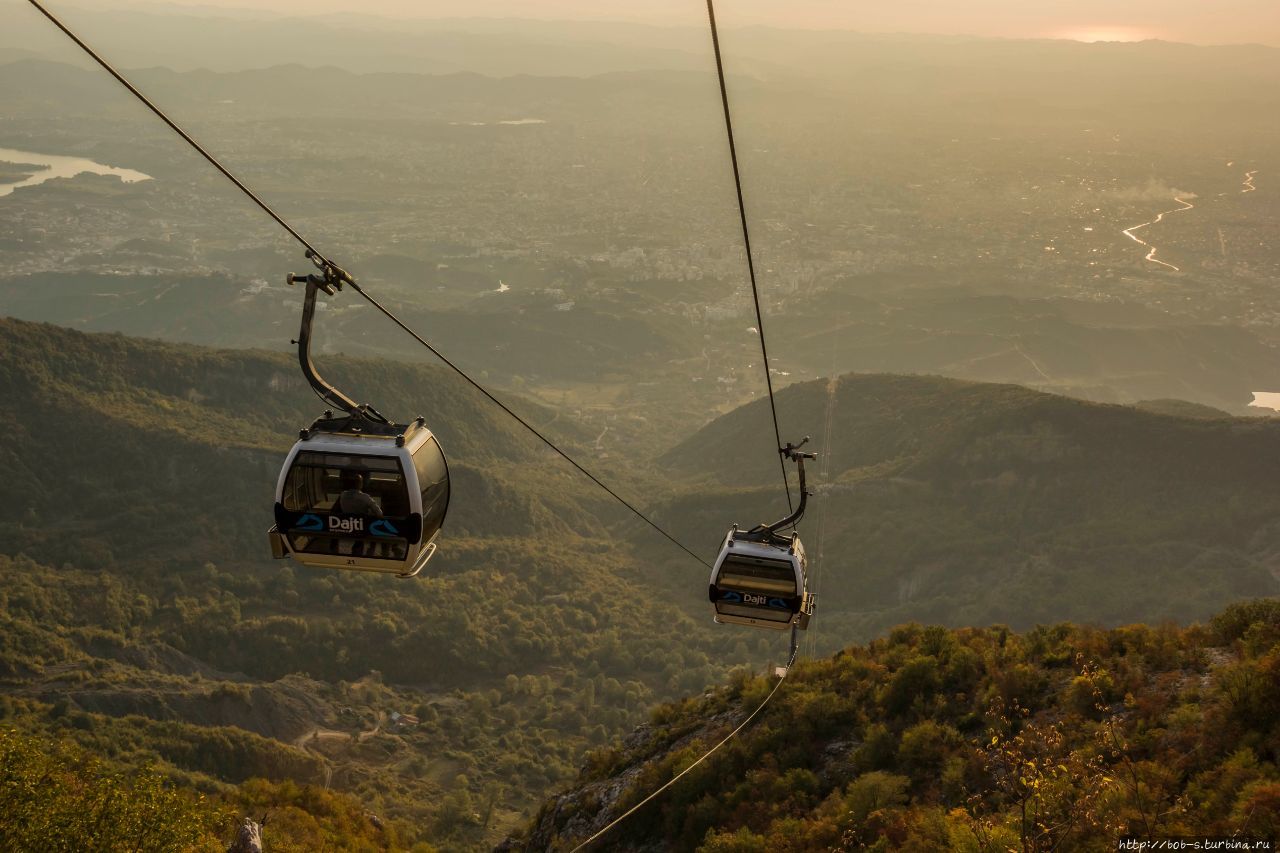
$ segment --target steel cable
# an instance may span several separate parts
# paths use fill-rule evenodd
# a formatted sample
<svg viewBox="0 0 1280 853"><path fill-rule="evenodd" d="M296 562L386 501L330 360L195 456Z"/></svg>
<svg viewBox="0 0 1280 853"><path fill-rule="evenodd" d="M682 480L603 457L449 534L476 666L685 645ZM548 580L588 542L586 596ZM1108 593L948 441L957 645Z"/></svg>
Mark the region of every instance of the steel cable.
<svg viewBox="0 0 1280 853"><path fill-rule="evenodd" d="M434 355L491 402L512 418L582 474L658 533L708 569L712 566L692 551L561 449L541 432L468 375L465 371L450 360L375 298L370 295L354 280L347 279L348 283L367 301Z"/></svg>
<svg viewBox="0 0 1280 853"><path fill-rule="evenodd" d="M727 735L684 769L614 820L572 849L571 853L579 853L601 838L611 830L671 787L687 774L710 757L747 727L771 701L790 672L796 657L798 642L796 628L792 627L792 634L790 655L784 672L764 699L744 720Z"/></svg>
<svg viewBox="0 0 1280 853"><path fill-rule="evenodd" d="M711 569L710 564L691 550L584 467L460 368L367 292L353 279L343 271L343 280L350 285L366 300L443 362L458 375L562 458L646 524L706 568ZM340 271L283 218L175 122L38 0L27 0L33 6L230 181L324 265Z"/></svg>
<svg viewBox="0 0 1280 853"><path fill-rule="evenodd" d="M730 109L713 4L713 0L707 0L707 9L733 173L742 233L757 324L756 328L760 345L777 449L783 447L773 386L760 299L751 244ZM789 510L793 509L792 499L785 458L779 450L779 462L787 498Z"/></svg>

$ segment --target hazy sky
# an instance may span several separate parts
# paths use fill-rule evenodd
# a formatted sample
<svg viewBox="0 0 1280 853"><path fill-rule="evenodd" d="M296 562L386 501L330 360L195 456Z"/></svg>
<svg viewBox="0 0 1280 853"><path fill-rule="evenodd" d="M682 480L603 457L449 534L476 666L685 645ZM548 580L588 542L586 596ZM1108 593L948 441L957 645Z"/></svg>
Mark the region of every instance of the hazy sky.
<svg viewBox="0 0 1280 853"><path fill-rule="evenodd" d="M1204 44L1256 42L1280 46L1280 0L784 0L718 0L717 15L723 25L759 24L805 28L836 28L875 32L915 32L1021 37L1074 38L1088 40L1126 40L1156 38ZM345 12L401 17L511 17L563 19L631 20L657 24L694 24L702 20L706 10L702 0L490 0L217 0L67 0L69 5L104 7L140 6L163 7L247 8L298 14Z"/></svg>

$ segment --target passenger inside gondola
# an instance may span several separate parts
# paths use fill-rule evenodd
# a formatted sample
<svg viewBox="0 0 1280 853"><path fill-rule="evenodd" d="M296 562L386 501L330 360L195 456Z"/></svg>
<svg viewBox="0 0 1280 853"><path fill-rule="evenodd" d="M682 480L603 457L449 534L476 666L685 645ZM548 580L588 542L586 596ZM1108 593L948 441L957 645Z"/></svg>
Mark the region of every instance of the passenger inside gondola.
<svg viewBox="0 0 1280 853"><path fill-rule="evenodd" d="M289 511L314 513L327 521L330 514L371 518L403 518L410 512L405 480L398 461L394 457L354 456L322 452L305 452L299 454L286 480L283 504ZM397 537L372 537L330 528L306 532L290 531L294 549L302 552L402 560L408 543Z"/></svg>
<svg viewBox="0 0 1280 853"><path fill-rule="evenodd" d="M382 517L384 513L375 500L365 491L366 483L366 476L363 472L351 470L342 471L341 482L344 490L339 496L337 504L339 510L346 514Z"/></svg>
<svg viewBox="0 0 1280 853"><path fill-rule="evenodd" d="M403 515L408 503L404 480L396 460L389 457L352 457L329 453L308 452L300 453L289 473L285 487L283 504L291 511L335 512L356 515L390 516Z"/></svg>

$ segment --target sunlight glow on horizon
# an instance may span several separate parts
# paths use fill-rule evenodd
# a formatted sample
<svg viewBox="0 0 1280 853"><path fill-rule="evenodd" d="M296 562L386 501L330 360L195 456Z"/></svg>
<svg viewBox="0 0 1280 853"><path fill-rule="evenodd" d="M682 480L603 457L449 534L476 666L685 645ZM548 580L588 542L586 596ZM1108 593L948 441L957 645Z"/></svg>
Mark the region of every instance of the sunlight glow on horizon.
<svg viewBox="0 0 1280 853"><path fill-rule="evenodd" d="M1159 38L1159 34L1131 27L1099 26L1100 27L1080 26L1055 31L1050 36L1051 38L1091 43L1120 42L1124 43L1135 42Z"/></svg>
<svg viewBox="0 0 1280 853"><path fill-rule="evenodd" d="M774 0L725 0L716 11L722 28L761 27L807 30L837 30L871 34L915 34L1012 39L1058 39L1089 43L1108 42L1129 43L1152 39L1201 45L1264 44L1280 47L1280 2L1273 0L1086 0L1066 2L1028 2L1024 0L976 0L963 4L941 0L900 0L896 4L872 0L796 0L782 5ZM461 18L637 23L655 26L705 27L705 8L688 0L649 0L641 5L614 0L319 0L63 0L78 7L156 11L188 10L204 14L307 17L333 15L420 21Z"/></svg>

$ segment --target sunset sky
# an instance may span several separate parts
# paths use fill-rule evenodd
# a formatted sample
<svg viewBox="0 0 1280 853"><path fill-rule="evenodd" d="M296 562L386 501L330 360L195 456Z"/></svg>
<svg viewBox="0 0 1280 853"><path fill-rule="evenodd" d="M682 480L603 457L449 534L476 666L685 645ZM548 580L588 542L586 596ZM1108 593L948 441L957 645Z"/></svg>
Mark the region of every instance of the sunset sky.
<svg viewBox="0 0 1280 853"><path fill-rule="evenodd" d="M1083 40L1131 40L1155 38L1204 44L1259 42L1280 47L1280 2L1276 0L964 0L787 0L719 0L716 13L724 26L752 24L804 28L835 28L874 32L905 32L1020 37L1073 38ZM706 10L701 0L648 0L641 4L616 0L253 0L69 0L68 5L95 7L191 7L264 10L292 14L359 13L398 17L511 17L555 19L629 20L662 25L696 24L702 21Z"/></svg>

